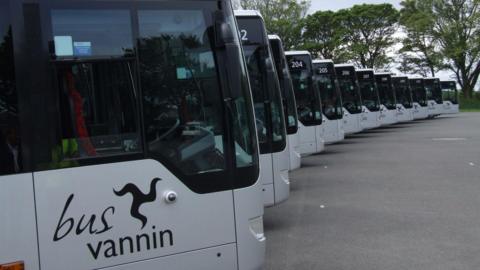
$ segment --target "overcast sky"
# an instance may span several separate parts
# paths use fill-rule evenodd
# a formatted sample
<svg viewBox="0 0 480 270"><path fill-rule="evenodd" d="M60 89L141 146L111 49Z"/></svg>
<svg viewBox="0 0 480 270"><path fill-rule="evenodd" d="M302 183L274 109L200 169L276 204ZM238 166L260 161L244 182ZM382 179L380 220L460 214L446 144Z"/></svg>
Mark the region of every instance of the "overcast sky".
<svg viewBox="0 0 480 270"><path fill-rule="evenodd" d="M401 0L311 0L311 8L310 13L312 13L318 10L336 10L350 7L356 4L361 4L366 3L373 4L386 3L390 3L396 7L396 8L400 8L400 4Z"/></svg>

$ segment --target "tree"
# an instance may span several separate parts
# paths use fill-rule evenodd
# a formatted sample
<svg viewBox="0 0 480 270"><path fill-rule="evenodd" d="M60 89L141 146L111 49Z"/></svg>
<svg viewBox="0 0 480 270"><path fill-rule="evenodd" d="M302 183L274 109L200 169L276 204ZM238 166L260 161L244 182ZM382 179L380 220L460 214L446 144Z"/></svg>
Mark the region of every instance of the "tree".
<svg viewBox="0 0 480 270"><path fill-rule="evenodd" d="M416 74L420 75L424 77L428 77L430 76L435 77L435 72L439 70L436 66L432 66L429 61L420 55L416 54L406 51L405 46L400 50L399 60L400 59L398 68L400 72L407 74Z"/></svg>
<svg viewBox="0 0 480 270"><path fill-rule="evenodd" d="M454 72L459 82L463 89L465 97L472 98L474 89L478 81L480 73L480 11L479 13L480 4L480 0L436 0L433 7L435 22L434 33L440 44L443 53L449 60L448 68Z"/></svg>
<svg viewBox="0 0 480 270"><path fill-rule="evenodd" d="M262 15L265 21L266 27L270 34L276 34L282 38L284 45L287 50L298 48L302 46L302 36L303 20L307 14L310 6L310 0L241 0L242 7L245 9L249 9L258 10Z"/></svg>
<svg viewBox="0 0 480 270"><path fill-rule="evenodd" d="M466 98L472 98L475 86L478 82L480 74L480 14L479 10L480 6L480 0L406 0L401 4L405 7L415 7L409 11L417 18L428 15L432 22L430 29L423 29L414 25L415 26L407 31L414 31L431 36L435 44L439 49L439 53L446 58L446 68L454 72L458 82L463 87L463 93Z"/></svg>
<svg viewBox="0 0 480 270"><path fill-rule="evenodd" d="M406 69L402 72L409 73L415 73L424 76L430 75L435 78L436 72L444 68L443 62L444 58L438 46L433 32L434 24L431 7L433 2L432 0L423 0L418 2L414 0L408 0L401 3L403 7L400 12L400 23L405 29L406 36L402 41L403 46L400 51L402 60L402 65Z"/></svg>
<svg viewBox="0 0 480 270"><path fill-rule="evenodd" d="M397 42L393 35L397 32L399 13L391 4L380 4L378 5L365 4L361 5L356 5L351 8L338 11L338 21L341 23L346 35L346 48L350 59L356 63L359 67L366 68L386 68L393 61L388 55L388 51Z"/></svg>
<svg viewBox="0 0 480 270"><path fill-rule="evenodd" d="M316 56L320 56L326 59L331 59L337 62L344 62L346 57L345 52L345 47L343 43L345 39L345 31L341 26L343 25L338 21L338 17L334 11L319 11L306 17L304 21L304 28L303 39L304 43L303 47Z"/></svg>

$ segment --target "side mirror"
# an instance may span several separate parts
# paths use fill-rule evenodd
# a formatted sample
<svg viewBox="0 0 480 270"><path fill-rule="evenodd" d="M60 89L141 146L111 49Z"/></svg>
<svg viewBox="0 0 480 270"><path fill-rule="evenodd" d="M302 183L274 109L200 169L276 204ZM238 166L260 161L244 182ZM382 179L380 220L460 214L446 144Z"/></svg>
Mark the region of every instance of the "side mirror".
<svg viewBox="0 0 480 270"><path fill-rule="evenodd" d="M274 71L274 66L273 62L271 58L266 58L265 61L265 66L268 71Z"/></svg>
<svg viewBox="0 0 480 270"><path fill-rule="evenodd" d="M215 35L215 43L217 47L223 47L227 45L225 44L232 43L233 43L235 39L235 34L232 30L232 27L228 24L224 14L220 11L215 12L215 25L214 29Z"/></svg>

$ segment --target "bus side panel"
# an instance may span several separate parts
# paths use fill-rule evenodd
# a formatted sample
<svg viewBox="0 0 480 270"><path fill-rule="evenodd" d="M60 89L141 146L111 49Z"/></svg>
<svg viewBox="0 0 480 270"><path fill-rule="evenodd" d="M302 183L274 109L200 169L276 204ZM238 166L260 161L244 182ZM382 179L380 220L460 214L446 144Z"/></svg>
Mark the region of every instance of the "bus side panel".
<svg viewBox="0 0 480 270"><path fill-rule="evenodd" d="M372 111L368 110L365 106L363 107L364 113L364 118L362 118L362 122L361 124L363 129L371 129L378 128L380 125L380 112Z"/></svg>
<svg viewBox="0 0 480 270"><path fill-rule="evenodd" d="M292 171L300 168L301 166L301 156L299 152L300 136L298 132L297 133L290 135L288 135L288 143L290 158L290 170Z"/></svg>
<svg viewBox="0 0 480 270"><path fill-rule="evenodd" d="M458 104L453 104L452 107L452 113L457 114L460 112L460 108Z"/></svg>
<svg viewBox="0 0 480 270"><path fill-rule="evenodd" d="M343 119L344 123L345 134L347 135L351 135L359 132L362 131L361 126L360 128L361 114L351 114L347 112L345 114ZM347 111L345 108L344 111Z"/></svg>
<svg viewBox="0 0 480 270"><path fill-rule="evenodd" d="M299 152L302 156L306 156L314 154L316 151L316 127L314 126L307 126L309 127L302 125L299 121L299 128L298 132L300 137Z"/></svg>
<svg viewBox="0 0 480 270"><path fill-rule="evenodd" d="M267 153L269 154L264 154L260 155L260 177L263 187L264 206L267 207L273 206L275 203L275 190L274 186L273 163L273 157L271 153Z"/></svg>
<svg viewBox="0 0 480 270"><path fill-rule="evenodd" d="M274 178L275 184L274 182L275 194L275 205L279 204L289 199L290 192L289 169L289 154L288 145L282 152L273 153L273 166Z"/></svg>
<svg viewBox="0 0 480 270"><path fill-rule="evenodd" d="M42 269L54 270L59 269L95 269L129 263L235 243L235 228L233 208L233 192L229 191L207 194L196 194L191 191L163 166L154 160L135 161L34 173L36 193L41 264ZM175 202L168 202L166 195L174 191L177 195ZM210 260L218 260L215 254ZM158 269L164 269L163 265L159 264Z"/></svg>
<svg viewBox="0 0 480 270"><path fill-rule="evenodd" d="M170 256L139 262L106 268L110 270L130 270L134 269L151 270L167 269L184 270L214 270L237 269L237 263L235 244L230 244L222 246L196 251ZM215 257L215 261L211 259ZM160 265L163 268L159 268Z"/></svg>
<svg viewBox="0 0 480 270"><path fill-rule="evenodd" d="M390 110L383 105L381 105L382 116L382 120L381 122L382 126L386 126L391 125L398 123L397 114L397 110Z"/></svg>
<svg viewBox="0 0 480 270"><path fill-rule="evenodd" d="M418 103L414 103L413 115L415 120L426 119L428 116L428 109L427 107L423 107Z"/></svg>
<svg viewBox="0 0 480 270"><path fill-rule="evenodd" d="M316 126L316 153L320 153L324 151L325 149L325 141L324 136L325 132L324 128L324 124L320 125L322 126Z"/></svg>
<svg viewBox="0 0 480 270"><path fill-rule="evenodd" d="M32 174L24 174L0 177L0 264L20 261L24 261L26 270L35 270L39 269L38 262L38 251L36 227L34 198Z"/></svg>
<svg viewBox="0 0 480 270"><path fill-rule="evenodd" d="M323 120L324 118L323 124L322 124L324 128L323 136L325 143L325 144L329 144L335 141L336 141L337 125L336 121L333 121L329 119L324 115L323 116Z"/></svg>
<svg viewBox="0 0 480 270"><path fill-rule="evenodd" d="M235 190L234 192L235 204L235 211L237 234L237 240L238 260L239 270L258 270L263 269L263 265L265 260L266 242L264 235L256 235L256 233L252 227L252 221L255 220L263 219L264 211L263 203L262 186L263 186L260 180L255 185L247 188ZM256 224L263 227L263 221L262 224Z"/></svg>
<svg viewBox="0 0 480 270"><path fill-rule="evenodd" d="M345 132L343 118L339 120L337 120L337 122L339 135L338 140L337 142L341 142L341 141L345 140Z"/></svg>
<svg viewBox="0 0 480 270"><path fill-rule="evenodd" d="M407 122L408 120L407 111L403 105L401 104L397 104L397 117L399 122Z"/></svg>

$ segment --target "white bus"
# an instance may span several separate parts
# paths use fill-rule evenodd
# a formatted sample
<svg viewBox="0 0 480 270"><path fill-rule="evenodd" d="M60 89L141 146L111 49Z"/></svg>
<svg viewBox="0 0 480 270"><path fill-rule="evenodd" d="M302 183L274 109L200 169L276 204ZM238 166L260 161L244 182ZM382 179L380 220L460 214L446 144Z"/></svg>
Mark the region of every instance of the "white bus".
<svg viewBox="0 0 480 270"><path fill-rule="evenodd" d="M279 82L263 19L259 12L246 10L236 10L235 14L238 24L249 76L250 85L254 102L255 113L260 149L260 177L263 184L264 200L265 206L269 207L282 203L288 199L290 190L289 175L290 164L289 157L290 157L286 134L285 121Z"/></svg>
<svg viewBox="0 0 480 270"><path fill-rule="evenodd" d="M363 107L363 116L361 124L364 129L372 129L377 128L381 126L381 120L382 116L380 106L380 100L378 90L376 83L373 69L360 69L356 71L357 77L359 84L363 102L364 106Z"/></svg>
<svg viewBox="0 0 480 270"><path fill-rule="evenodd" d="M302 156L306 156L324 151L325 147L325 142L323 138L322 113L320 94L313 80L313 71L311 54L307 51L289 51L285 53L287 60L292 78L297 106L297 111L299 119L299 130L300 138L299 151Z"/></svg>
<svg viewBox="0 0 480 270"><path fill-rule="evenodd" d="M345 136L343 125L343 107L341 95L336 75L333 61L329 60L313 60L314 75L314 79L319 89L322 103L323 115L323 137L326 144L333 144L344 140Z"/></svg>
<svg viewBox="0 0 480 270"><path fill-rule="evenodd" d="M427 94L428 105L429 113L429 117L432 118L440 115L443 114L443 99L441 86L440 81L440 79L436 78L425 78L424 81Z"/></svg>
<svg viewBox="0 0 480 270"><path fill-rule="evenodd" d="M252 101L235 20L230 1L59 1L6 0L0 2L0 159L0 268L33 270L138 269L233 269L261 269L264 261L265 239L263 232L263 201L259 179L258 150Z"/></svg>
<svg viewBox="0 0 480 270"><path fill-rule="evenodd" d="M397 101L397 106L398 110L402 113L399 117L399 122L406 122L413 121L413 99L410 84L407 76L392 76L392 80L395 90Z"/></svg>
<svg viewBox="0 0 480 270"><path fill-rule="evenodd" d="M363 104L359 87L356 73L354 65L349 64L339 64L335 65L336 75L339 82L339 87L341 91L342 95L343 107L344 114L343 118L344 122L344 130L346 135L354 134L363 131L363 128L361 124L363 116Z"/></svg>
<svg viewBox="0 0 480 270"><path fill-rule="evenodd" d="M382 126L385 126L395 124L399 122L398 118L399 114L399 111L397 107L396 95L393 86L392 81L392 77L390 73L385 73L375 73L375 76L379 93L380 98L382 115L383 115L382 120Z"/></svg>
<svg viewBox="0 0 480 270"><path fill-rule="evenodd" d="M410 77L409 80L412 91L413 101L413 114L414 120L417 120L424 119L428 118L428 104L425 86L424 83L424 79L420 77Z"/></svg>
<svg viewBox="0 0 480 270"><path fill-rule="evenodd" d="M290 170L294 170L301 167L301 156L298 149L300 141L300 136L298 130L298 119L297 108L291 75L288 66L282 42L279 36L275 35L269 35L270 44L275 62L275 64L282 92L284 110L288 139L288 143L290 158Z"/></svg>
<svg viewBox="0 0 480 270"><path fill-rule="evenodd" d="M454 81L441 81L441 85L444 99L444 113L449 114L454 114L459 113L459 107L458 96L457 83Z"/></svg>

